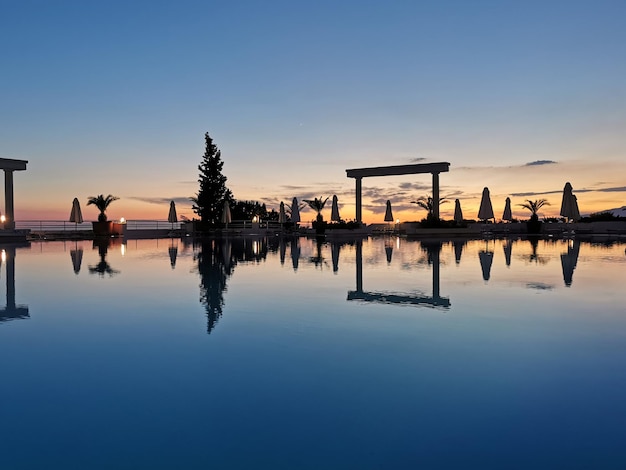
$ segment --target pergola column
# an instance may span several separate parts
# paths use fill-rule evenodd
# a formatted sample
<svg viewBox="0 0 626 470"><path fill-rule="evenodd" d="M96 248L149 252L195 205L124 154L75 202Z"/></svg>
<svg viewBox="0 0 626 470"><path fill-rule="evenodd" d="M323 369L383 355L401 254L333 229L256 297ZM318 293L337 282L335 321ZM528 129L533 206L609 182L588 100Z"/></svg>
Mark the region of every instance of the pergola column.
<svg viewBox="0 0 626 470"><path fill-rule="evenodd" d="M15 229L14 210L14 201L13 178L13 170L4 169L5 179L5 215L6 217L5 228L11 230Z"/></svg>
<svg viewBox="0 0 626 470"><path fill-rule="evenodd" d="M356 220L360 225L362 222L362 177L355 177L356 183Z"/></svg>
<svg viewBox="0 0 626 470"><path fill-rule="evenodd" d="M11 159L0 158L0 168L5 172L5 212L6 220L3 229L14 230L15 228L14 205L13 173L15 171L23 171L27 169L27 161Z"/></svg>
<svg viewBox="0 0 626 470"><path fill-rule="evenodd" d="M440 196L439 195L439 172L432 172L432 178L433 210L433 214L436 220L440 218L439 205Z"/></svg>

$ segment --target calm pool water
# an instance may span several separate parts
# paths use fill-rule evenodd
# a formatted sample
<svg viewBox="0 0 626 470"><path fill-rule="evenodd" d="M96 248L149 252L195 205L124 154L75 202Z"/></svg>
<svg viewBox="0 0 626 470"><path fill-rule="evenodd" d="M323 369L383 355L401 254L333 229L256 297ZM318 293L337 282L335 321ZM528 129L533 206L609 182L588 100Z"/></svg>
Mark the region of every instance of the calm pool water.
<svg viewBox="0 0 626 470"><path fill-rule="evenodd" d="M0 309L0 468L5 469L429 469L558 469L626 469L626 243L593 244L566 240L410 241L391 238L320 244L310 240L248 239L194 243L174 240L111 241L109 246L86 242L42 242L23 247L1 246Z"/></svg>

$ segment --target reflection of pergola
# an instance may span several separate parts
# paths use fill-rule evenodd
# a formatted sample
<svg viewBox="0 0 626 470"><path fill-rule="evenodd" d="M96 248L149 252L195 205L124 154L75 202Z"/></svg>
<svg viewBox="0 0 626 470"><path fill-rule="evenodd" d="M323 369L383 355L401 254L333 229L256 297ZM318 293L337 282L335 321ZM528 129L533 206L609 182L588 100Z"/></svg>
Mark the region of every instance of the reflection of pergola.
<svg viewBox="0 0 626 470"><path fill-rule="evenodd" d="M0 169L4 170L5 178L5 210L6 220L4 228L11 230L15 229L14 208L13 174L14 171L22 171L28 169L26 168L28 161L11 159L0 158Z"/></svg>
<svg viewBox="0 0 626 470"><path fill-rule="evenodd" d="M434 250L432 260L432 296L403 294L397 294L382 292L369 292L363 290L363 273L362 250L362 241L356 241L356 290L348 292L347 300L357 300L371 302L393 304L427 305L438 307L449 308L451 304L449 298L440 296L440 250Z"/></svg>
<svg viewBox="0 0 626 470"><path fill-rule="evenodd" d="M449 171L449 163L446 162L419 164L377 167L354 169L346 169L347 177L356 179L356 221L362 223L362 177L387 176L413 174L432 173L432 196L434 201L439 202L439 173ZM433 215L439 219L439 204L435 203Z"/></svg>
<svg viewBox="0 0 626 470"><path fill-rule="evenodd" d="M0 322L16 319L24 319L29 317L29 307L25 305L17 305L15 299L15 260L16 246L29 246L27 245L13 245L2 245L2 249L5 251L6 259L6 305L4 308L0 307Z"/></svg>

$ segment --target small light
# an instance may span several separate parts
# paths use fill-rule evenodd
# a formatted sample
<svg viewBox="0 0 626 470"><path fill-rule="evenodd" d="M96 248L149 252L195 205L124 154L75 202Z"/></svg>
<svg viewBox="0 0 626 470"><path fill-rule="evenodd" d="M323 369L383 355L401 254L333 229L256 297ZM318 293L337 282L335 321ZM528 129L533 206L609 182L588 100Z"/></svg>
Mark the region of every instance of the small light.
<svg viewBox="0 0 626 470"><path fill-rule="evenodd" d="M400 219L396 219L396 224L399 224L400 223Z"/></svg>
<svg viewBox="0 0 626 470"><path fill-rule="evenodd" d="M123 256L125 256L126 252L126 243L122 243L120 249L122 257Z"/></svg>
<svg viewBox="0 0 626 470"><path fill-rule="evenodd" d="M3 249L1 253L1 258L2 262L6 262L6 251Z"/></svg>
<svg viewBox="0 0 626 470"><path fill-rule="evenodd" d="M125 218L123 216L121 219L120 217L119 223L121 224L125 224L126 222Z"/></svg>
<svg viewBox="0 0 626 470"><path fill-rule="evenodd" d="M6 217L5 215L1 215L0 217L0 221L1 223L5 223L6 221Z"/></svg>

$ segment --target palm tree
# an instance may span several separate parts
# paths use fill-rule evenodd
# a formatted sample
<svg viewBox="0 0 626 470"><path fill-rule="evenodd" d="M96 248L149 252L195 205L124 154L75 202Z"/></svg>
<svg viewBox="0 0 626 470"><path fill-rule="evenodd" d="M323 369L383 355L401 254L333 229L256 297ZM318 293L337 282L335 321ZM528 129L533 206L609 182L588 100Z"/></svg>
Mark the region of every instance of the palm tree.
<svg viewBox="0 0 626 470"><path fill-rule="evenodd" d="M433 196L422 196L416 200L410 202L417 204L421 208L428 212L427 219L431 220L434 219L435 203ZM449 202L448 200L443 197L439 198L439 205Z"/></svg>
<svg viewBox="0 0 626 470"><path fill-rule="evenodd" d="M323 217L321 213L325 205L329 198L324 199L323 201L321 197L318 199L319 198L314 198L314 200L304 200L305 203L309 205L309 207L317 212L317 221L319 222L323 222Z"/></svg>
<svg viewBox="0 0 626 470"><path fill-rule="evenodd" d="M110 194L105 197L102 194L95 197L91 196L88 199L87 205L94 205L100 210L100 214L98 216L98 222L107 222L107 217L105 212L109 205L114 201L120 198Z"/></svg>
<svg viewBox="0 0 626 470"><path fill-rule="evenodd" d="M538 212L543 206L547 206L551 204L545 199L539 199L534 201L530 200L526 200L526 202L522 204L518 204L518 205L527 209L531 212L531 221L538 221Z"/></svg>

